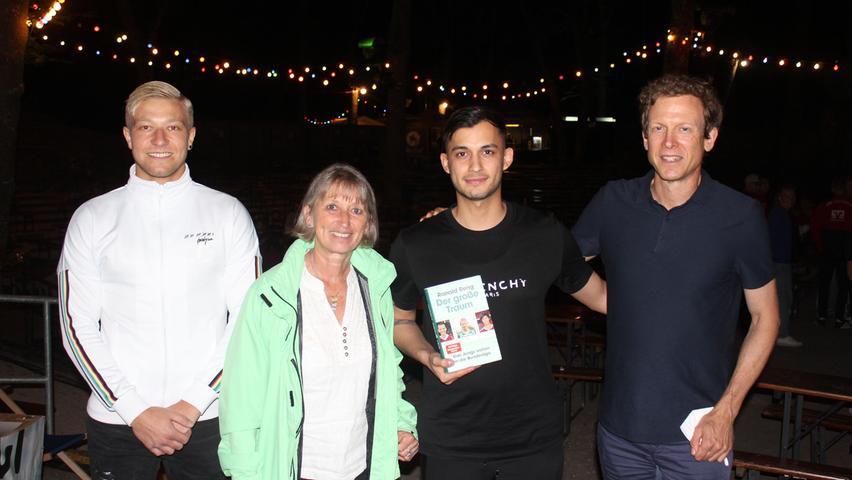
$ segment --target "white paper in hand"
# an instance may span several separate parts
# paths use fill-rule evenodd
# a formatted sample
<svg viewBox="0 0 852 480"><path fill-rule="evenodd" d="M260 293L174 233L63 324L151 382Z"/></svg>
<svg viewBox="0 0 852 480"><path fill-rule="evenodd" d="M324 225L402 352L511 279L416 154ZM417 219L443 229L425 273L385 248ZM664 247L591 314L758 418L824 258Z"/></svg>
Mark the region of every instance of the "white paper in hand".
<svg viewBox="0 0 852 480"><path fill-rule="evenodd" d="M714 408L712 407L706 407L692 410L680 426L681 431L689 441L691 441L696 427L700 420ZM729 466L728 458L724 458L724 466Z"/></svg>

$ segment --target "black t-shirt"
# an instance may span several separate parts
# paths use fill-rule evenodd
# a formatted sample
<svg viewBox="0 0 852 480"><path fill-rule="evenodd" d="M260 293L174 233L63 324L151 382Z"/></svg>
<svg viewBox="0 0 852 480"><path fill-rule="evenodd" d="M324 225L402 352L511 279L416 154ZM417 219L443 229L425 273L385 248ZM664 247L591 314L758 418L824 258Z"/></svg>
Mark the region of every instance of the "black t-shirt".
<svg viewBox="0 0 852 480"><path fill-rule="evenodd" d="M593 198L572 230L584 256L600 255L605 268L608 296L606 371L599 421L609 431L637 443L674 443L686 440L678 427L691 410L715 405L730 380L736 356L736 326L744 289L757 289L773 279L774 273L767 228L761 206L752 199L721 184L703 172L699 188L685 204L668 211L652 199L650 189L653 171L644 177L607 183Z"/></svg>
<svg viewBox="0 0 852 480"><path fill-rule="evenodd" d="M561 440L561 405L552 379L546 337L544 300L549 287L554 285L571 294L586 285L592 271L584 260L570 232L554 218L525 207L507 203L507 215L496 227L485 231L471 231L461 226L449 211L403 230L391 246L390 258L399 273L392 287L394 302L401 309L414 310L426 287L481 274L503 360L484 365L450 385L443 385L429 370L424 370L423 394L418 406L418 426L422 452L439 457L481 459L528 455ZM423 336L435 346L435 335L427 308L422 326Z"/></svg>

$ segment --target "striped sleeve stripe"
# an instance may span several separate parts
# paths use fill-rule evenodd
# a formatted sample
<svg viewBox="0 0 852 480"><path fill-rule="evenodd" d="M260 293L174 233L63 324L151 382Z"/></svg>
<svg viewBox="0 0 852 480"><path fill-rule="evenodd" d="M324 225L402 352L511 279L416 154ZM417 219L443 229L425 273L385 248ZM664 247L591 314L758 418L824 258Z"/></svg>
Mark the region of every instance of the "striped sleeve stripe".
<svg viewBox="0 0 852 480"><path fill-rule="evenodd" d="M117 398L89 358L77 336L73 324L73 319L68 310L68 305L70 294L70 286L69 273L67 269L61 274L59 293L60 314L62 325L72 352L74 361L80 368L84 378L105 405L111 409Z"/></svg>
<svg viewBox="0 0 852 480"><path fill-rule="evenodd" d="M221 388L222 371L221 369L211 383L210 381L209 387L218 393L220 392Z"/></svg>
<svg viewBox="0 0 852 480"><path fill-rule="evenodd" d="M220 370L210 383L207 385L212 389L218 393L220 392L221 386L222 370ZM262 269L262 265L260 256L256 255L254 258L255 275L255 279L259 278Z"/></svg>

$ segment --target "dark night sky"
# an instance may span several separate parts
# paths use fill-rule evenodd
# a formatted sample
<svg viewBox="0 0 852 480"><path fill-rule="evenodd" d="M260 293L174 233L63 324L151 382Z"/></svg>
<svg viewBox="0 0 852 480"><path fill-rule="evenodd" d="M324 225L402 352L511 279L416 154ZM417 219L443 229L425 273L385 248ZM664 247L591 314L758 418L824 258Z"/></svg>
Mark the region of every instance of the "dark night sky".
<svg viewBox="0 0 852 480"><path fill-rule="evenodd" d="M52 37L85 42L89 58L94 48L142 57L149 40L167 53L179 47L183 55L205 55L210 63L227 59L238 65L284 70L324 64L384 62L393 0L365 0L345 2L294 1L282 2L209 2L198 0L144 2L93 0L68 0L58 19L43 31ZM664 38L669 22L670 4L663 1L595 1L561 2L530 0L512 2L435 0L412 2L410 73L429 77L438 82L477 84L509 81L521 88L536 81L548 67L555 74L621 60L621 52ZM852 37L847 31L848 7L840 11L834 2L797 0L792 8L780 8L778 2L696 1L696 27L706 31L710 41L726 48L747 50L760 55L797 55L807 59L849 62ZM89 60L92 70L113 69L107 73L97 72L89 80L121 80L123 90L137 81L128 68L104 67L104 60ZM153 74L186 86L201 81L195 64L168 71L161 69ZM375 38L376 49L368 59L356 43L363 38ZM53 46L44 47L50 59L64 61L74 56ZM281 77L277 82L255 83L251 89L271 87L272 91L291 88ZM136 32L126 44L115 45L115 35ZM89 31L94 24L103 28L97 35ZM536 42L541 46L541 59L536 53Z"/></svg>
<svg viewBox="0 0 852 480"><path fill-rule="evenodd" d="M285 78L287 67L333 65L340 61L361 66L385 61L393 0L253 2L204 2L200 0L139 2L124 0L125 9L118 8L121 2L101 0L68 0L56 21L44 29L52 41L32 43L24 110L103 130L114 129L127 93L148 75L175 83L196 102L200 120L212 118L246 122L261 121L303 122L302 115L325 120L349 107L349 82L335 83L325 90L315 81L300 85ZM836 2L795 0L790 8L765 0L745 2L695 0L696 25L713 45L755 54L842 63L840 74L757 66L739 71L732 82L727 60L693 57L690 66L693 73L712 76L726 102L726 118L717 155L742 158L764 170L781 169L798 175L804 158L829 158L833 167L848 165L852 151L845 140L852 125L852 34L848 27L849 7L838 7ZM508 80L515 89L530 89L542 74L543 66L557 73L623 60L621 53L663 38L670 21L671 3L662 1L592 1L564 2L521 0L514 2L437 0L412 2L410 73L432 78L437 83L478 85ZM608 96L595 107L599 113L619 117L618 138L637 138L635 97L642 83L662 72L660 56L638 65L620 66L602 80ZM202 53L210 64L227 58L235 64L277 68L281 76L271 80L199 73L195 59ZM149 40L167 53L176 48L193 57L193 63L168 70L128 65L126 56L142 55ZM508 113L548 117L548 101L541 99L496 105ZM569 78L559 87L565 113L573 114L578 100L575 83ZM355 84L386 83L387 73L358 73ZM412 91L410 113L435 106L439 97L420 102ZM125 60L115 62L91 55L95 48L118 52ZM356 42L375 37L375 50L369 59ZM136 31L139 36L120 46L113 41L118 33ZM69 53L71 41L87 43L85 54ZM68 37L69 46L63 50L50 43ZM385 93L380 89L373 96L380 109ZM97 35L90 31L95 23L103 29ZM535 42L541 44L541 59L536 55Z"/></svg>
<svg viewBox="0 0 852 480"><path fill-rule="evenodd" d="M412 2L412 65L462 76L484 71L500 76L511 72L539 70L531 51L535 35L541 38L549 64L565 66L577 65L596 57L602 39L610 56L663 36L669 23L669 1L597 1L559 2L531 0L513 2L440 0ZM148 40L203 52L212 57L244 58L247 62L291 65L356 60L361 56L356 44L359 39L375 36L380 42L387 38L393 0L365 0L346 2L295 1L263 2L209 2L197 0L146 2L127 1L130 15L122 15L117 2L98 0L68 0L68 16L85 15L107 27L126 28L131 20ZM781 7L781 2L761 0L745 2L695 1L697 27L703 27L717 41L776 54L804 54L824 58L849 58L849 38L842 38L848 26L848 8L836 6L839 2L797 0L790 9ZM610 27L602 33L601 19L606 19Z"/></svg>

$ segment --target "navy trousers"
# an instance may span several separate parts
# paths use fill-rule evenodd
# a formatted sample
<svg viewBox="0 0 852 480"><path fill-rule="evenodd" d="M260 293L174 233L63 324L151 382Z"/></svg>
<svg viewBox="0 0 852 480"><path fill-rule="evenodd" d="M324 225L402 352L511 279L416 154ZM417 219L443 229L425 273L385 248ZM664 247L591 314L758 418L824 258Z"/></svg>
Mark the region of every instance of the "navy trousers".
<svg viewBox="0 0 852 480"><path fill-rule="evenodd" d="M732 468L716 462L696 461L691 454L690 442L685 441L673 444L656 444L632 442L609 432L598 423L597 438L598 452L604 479L609 480L678 480L682 479L701 480L730 480ZM733 463L732 451L728 457L728 465Z"/></svg>

